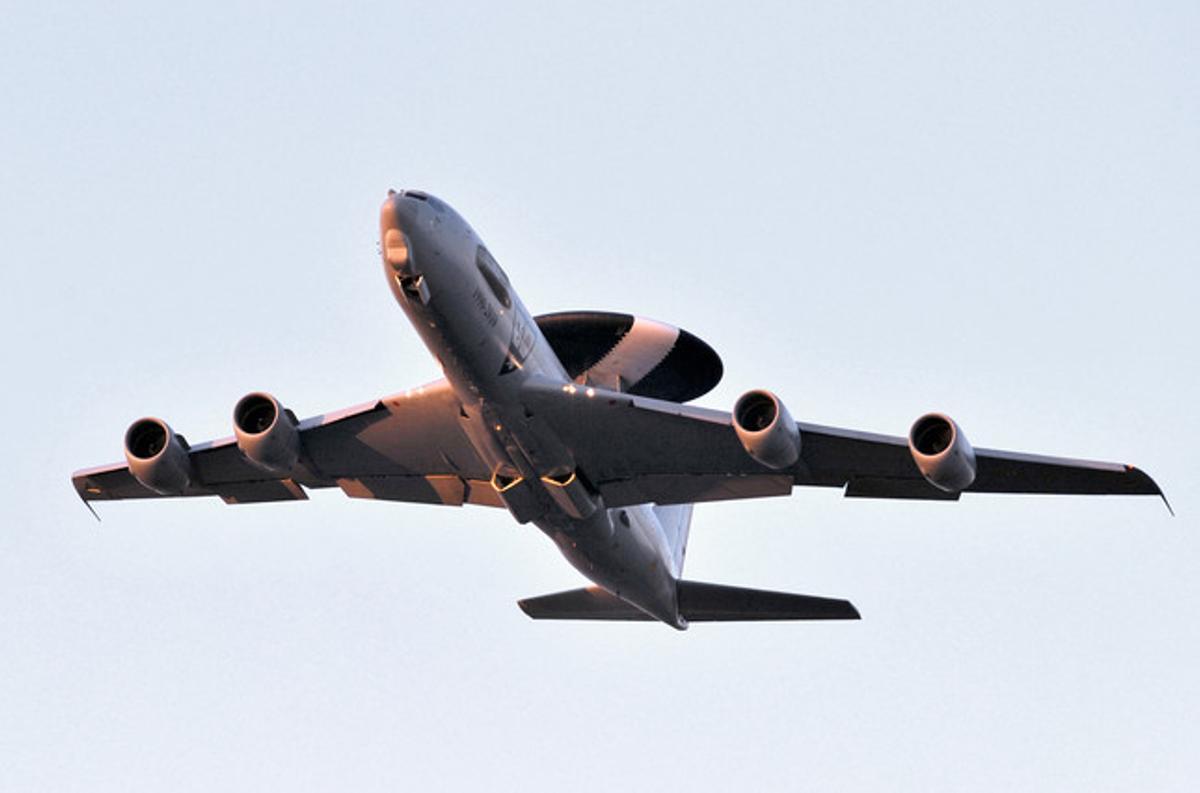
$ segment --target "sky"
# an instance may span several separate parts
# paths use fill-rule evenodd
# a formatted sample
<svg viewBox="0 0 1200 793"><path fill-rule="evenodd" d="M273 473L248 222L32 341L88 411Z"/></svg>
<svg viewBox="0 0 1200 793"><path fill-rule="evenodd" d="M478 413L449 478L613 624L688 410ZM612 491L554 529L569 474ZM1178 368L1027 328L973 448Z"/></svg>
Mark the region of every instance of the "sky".
<svg viewBox="0 0 1200 793"><path fill-rule="evenodd" d="M8 4L0 24L0 262L5 471L0 488L0 783L2 791L467 790L1194 790L1200 767L1200 524L1196 279L1200 253L1200 9L1193 3L382 3ZM376 398L440 376L387 290L376 253L378 208L389 186L424 188L453 204L485 239L531 311L622 310L679 325L709 342L725 360L725 380L699 404L726 409L748 388L772 388L798 420L900 435L924 411L947 410L975 445L1136 463L1158 479L1179 516L1149 498L964 497L958 504L847 500L829 491L697 507L685 573L692 579L849 598L865 616L861 623L698 625L683 634L660 625L531 622L514 601L583 583L542 534L496 510L364 502L322 490L303 503L230 507L206 500L100 505L97 524L68 485L72 470L120 459L123 430L139 415L161 415L193 442L229 435L232 404L249 390L268 389L302 417Z"/></svg>

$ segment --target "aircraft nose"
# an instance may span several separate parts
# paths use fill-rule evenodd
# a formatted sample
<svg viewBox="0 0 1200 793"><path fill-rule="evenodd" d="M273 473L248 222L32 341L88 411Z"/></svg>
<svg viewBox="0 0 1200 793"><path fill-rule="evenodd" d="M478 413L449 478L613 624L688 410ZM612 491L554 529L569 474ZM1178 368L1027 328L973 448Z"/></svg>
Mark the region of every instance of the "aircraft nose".
<svg viewBox="0 0 1200 793"><path fill-rule="evenodd" d="M412 192L389 190L388 196L381 208L380 222L382 251L386 263L398 272L409 268L411 257L409 232L417 226L417 217L420 211L421 200L414 198Z"/></svg>
<svg viewBox="0 0 1200 793"><path fill-rule="evenodd" d="M381 227L386 228L399 228L403 231L414 223L422 205L427 199L424 193L410 190L390 190L382 208Z"/></svg>

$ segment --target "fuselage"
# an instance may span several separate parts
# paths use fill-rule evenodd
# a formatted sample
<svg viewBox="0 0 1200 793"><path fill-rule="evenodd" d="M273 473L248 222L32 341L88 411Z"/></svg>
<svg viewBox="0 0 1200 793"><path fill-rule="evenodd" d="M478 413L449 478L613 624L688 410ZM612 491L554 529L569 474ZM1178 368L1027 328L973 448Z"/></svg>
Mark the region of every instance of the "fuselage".
<svg viewBox="0 0 1200 793"><path fill-rule="evenodd" d="M531 383L552 383L565 388L586 387L574 384L496 261L467 222L445 203L420 191L392 192L381 208L381 237L384 271L393 294L444 373L461 405L460 417L465 434L493 472L492 486L518 522L533 523L553 540L571 564L591 580L658 619L679 628L687 627L677 604L678 561L652 505L608 509L577 466L569 447L524 404L523 389Z"/></svg>

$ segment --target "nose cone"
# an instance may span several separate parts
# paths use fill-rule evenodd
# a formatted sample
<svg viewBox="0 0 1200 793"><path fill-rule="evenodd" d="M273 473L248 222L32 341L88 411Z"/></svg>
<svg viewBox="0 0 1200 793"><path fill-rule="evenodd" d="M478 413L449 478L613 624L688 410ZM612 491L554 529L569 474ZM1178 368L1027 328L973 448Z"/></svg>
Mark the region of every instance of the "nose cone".
<svg viewBox="0 0 1200 793"><path fill-rule="evenodd" d="M423 200L416 198L413 192L402 192L390 191L382 206L380 218L381 244L384 260L393 270L402 271L409 267L411 259L411 244L409 235L416 226Z"/></svg>
<svg viewBox="0 0 1200 793"><path fill-rule="evenodd" d="M411 228L415 223L421 207L425 200L424 194L420 194L414 191L399 191L389 190L388 195L381 208L381 232L385 234L388 229L397 229L404 231Z"/></svg>

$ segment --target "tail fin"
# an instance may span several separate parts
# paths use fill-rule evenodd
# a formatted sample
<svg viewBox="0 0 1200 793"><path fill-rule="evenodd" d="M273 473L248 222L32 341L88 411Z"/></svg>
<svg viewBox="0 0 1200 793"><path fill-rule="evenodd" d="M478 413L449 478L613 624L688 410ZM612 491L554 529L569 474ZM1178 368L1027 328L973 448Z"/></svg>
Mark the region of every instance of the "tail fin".
<svg viewBox="0 0 1200 793"><path fill-rule="evenodd" d="M652 508L664 531L671 552L675 575L680 576L682 572L693 509L693 504L679 504L666 506L654 505Z"/></svg>
<svg viewBox="0 0 1200 793"><path fill-rule="evenodd" d="M719 621L805 620L860 620L860 614L850 601L689 581L678 581L679 613L690 622ZM533 619L636 621L652 620L651 616L600 587L589 587L520 600L517 605Z"/></svg>

